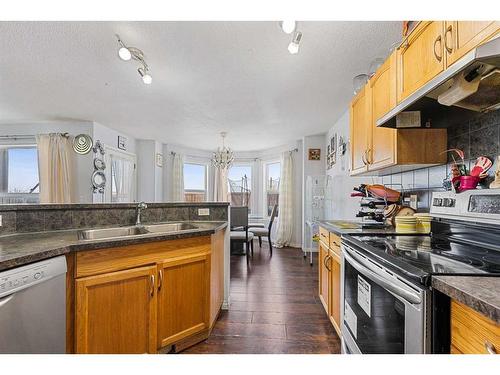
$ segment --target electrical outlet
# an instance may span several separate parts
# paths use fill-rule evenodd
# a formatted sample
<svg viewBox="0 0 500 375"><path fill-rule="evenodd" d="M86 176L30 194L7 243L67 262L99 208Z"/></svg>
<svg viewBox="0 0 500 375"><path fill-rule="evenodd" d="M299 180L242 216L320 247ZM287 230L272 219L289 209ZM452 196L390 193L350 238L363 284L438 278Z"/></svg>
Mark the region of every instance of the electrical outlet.
<svg viewBox="0 0 500 375"><path fill-rule="evenodd" d="M410 196L410 207L417 211L418 208L418 196L413 194L411 195Z"/></svg>
<svg viewBox="0 0 500 375"><path fill-rule="evenodd" d="M209 216L210 214L210 209L208 208L201 208L199 209L198 210L198 216Z"/></svg>

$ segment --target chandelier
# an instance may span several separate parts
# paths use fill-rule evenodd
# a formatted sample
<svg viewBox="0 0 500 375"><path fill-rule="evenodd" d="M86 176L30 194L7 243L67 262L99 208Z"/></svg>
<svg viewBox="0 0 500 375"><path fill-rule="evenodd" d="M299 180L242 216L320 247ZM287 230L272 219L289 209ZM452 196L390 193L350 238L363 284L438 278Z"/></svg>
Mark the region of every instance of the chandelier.
<svg viewBox="0 0 500 375"><path fill-rule="evenodd" d="M231 149L225 146L224 140L227 134L226 132L221 132L222 142L222 148L219 147L216 152L213 153L212 162L213 166L219 169L226 169L230 167L234 160L234 155Z"/></svg>

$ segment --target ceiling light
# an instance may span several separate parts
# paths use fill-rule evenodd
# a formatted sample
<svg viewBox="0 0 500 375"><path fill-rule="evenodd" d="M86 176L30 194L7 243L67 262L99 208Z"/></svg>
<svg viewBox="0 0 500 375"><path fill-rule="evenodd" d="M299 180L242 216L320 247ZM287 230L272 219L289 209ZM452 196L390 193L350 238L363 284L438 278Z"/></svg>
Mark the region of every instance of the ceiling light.
<svg viewBox="0 0 500 375"><path fill-rule="evenodd" d="M293 36L292 40L288 46L288 50L290 53L291 54L297 54L299 50L299 47L302 36L302 34L303 33L296 31Z"/></svg>
<svg viewBox="0 0 500 375"><path fill-rule="evenodd" d="M128 61L132 59L139 62L143 66L139 66L138 71L144 83L148 85L152 83L152 77L149 72L149 67L144 58L144 53L140 49L133 47L127 47L122 41L117 33L116 35L120 47L118 51L118 54L121 59L125 61Z"/></svg>
<svg viewBox="0 0 500 375"><path fill-rule="evenodd" d="M121 59L125 61L126 61L130 60L132 56L130 51L129 49L125 47L121 47L118 51L118 54Z"/></svg>
<svg viewBox="0 0 500 375"><path fill-rule="evenodd" d="M147 68L138 68L138 71L144 83L149 85L150 84L152 83L152 77L149 73Z"/></svg>
<svg viewBox="0 0 500 375"><path fill-rule="evenodd" d="M294 32L296 28L296 21L292 21L288 20L286 21L282 21L281 20L280 25L282 29L286 34L290 34Z"/></svg>
<svg viewBox="0 0 500 375"><path fill-rule="evenodd" d="M222 148L219 147L216 152L213 153L212 162L213 166L219 169L228 169L232 164L234 160L234 155L231 149L226 147L224 141L227 134L226 132L221 132L220 134L222 138Z"/></svg>

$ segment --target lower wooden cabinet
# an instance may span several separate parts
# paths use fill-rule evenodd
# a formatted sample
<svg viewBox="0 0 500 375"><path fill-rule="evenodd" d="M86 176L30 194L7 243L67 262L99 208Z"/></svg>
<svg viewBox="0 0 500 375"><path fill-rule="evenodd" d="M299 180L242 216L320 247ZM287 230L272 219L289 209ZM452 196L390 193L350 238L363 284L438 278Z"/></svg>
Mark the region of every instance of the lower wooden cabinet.
<svg viewBox="0 0 500 375"><path fill-rule="evenodd" d="M159 282L158 289L158 347L163 347L208 328L209 324L210 266L210 255L194 255L169 259L158 265Z"/></svg>
<svg viewBox="0 0 500 375"><path fill-rule="evenodd" d="M330 246L326 244L320 239L319 244L319 298L330 320L336 331L340 335L340 331L341 277L340 237L332 233L328 235Z"/></svg>
<svg viewBox="0 0 500 375"><path fill-rule="evenodd" d="M206 338L223 302L224 290L223 278L224 270L224 231L219 231L211 236L199 237L80 252L69 258L67 304L74 306L74 315L68 318L68 337L75 345L68 345L68 352L117 354L154 353L174 345L182 349Z"/></svg>
<svg viewBox="0 0 500 375"><path fill-rule="evenodd" d="M319 298L323 305L323 306L327 312L329 309L329 297L330 299L329 290L329 271L327 267L327 263L329 255L328 247L320 241L319 244L319 254L318 258L319 262Z"/></svg>
<svg viewBox="0 0 500 375"><path fill-rule="evenodd" d="M341 286L341 260L340 256L336 251L330 250L329 252L330 256L330 260L329 264L330 268L330 276L329 291L330 295L329 314L329 318L338 334L340 335L340 322Z"/></svg>
<svg viewBox="0 0 500 375"><path fill-rule="evenodd" d="M456 354L500 354L500 325L467 306L452 299L451 306L451 345L450 352Z"/></svg>
<svg viewBox="0 0 500 375"><path fill-rule="evenodd" d="M76 353L156 353L156 340L157 299L155 278L156 266L147 266L93 276L86 277L76 280L76 336Z"/></svg>

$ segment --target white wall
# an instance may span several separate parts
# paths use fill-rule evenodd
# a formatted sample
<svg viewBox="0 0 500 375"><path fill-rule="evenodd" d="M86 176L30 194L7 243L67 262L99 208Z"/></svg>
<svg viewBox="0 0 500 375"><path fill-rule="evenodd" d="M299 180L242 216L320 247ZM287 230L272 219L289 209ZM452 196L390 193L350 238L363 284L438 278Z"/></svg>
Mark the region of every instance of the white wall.
<svg viewBox="0 0 500 375"><path fill-rule="evenodd" d="M94 122L93 133L94 141L98 140L102 143L106 145L114 148L118 148L118 136L123 136L127 139L125 151L134 154L136 153L136 138L124 133L115 130L107 127L99 123Z"/></svg>
<svg viewBox="0 0 500 375"><path fill-rule="evenodd" d="M32 135L50 133L62 133L66 132L73 136L80 134L87 134L93 137L93 123L89 121L35 121L9 124L0 124L0 135ZM85 155L74 154L75 182L76 203L92 203L92 191L91 178L93 171L93 153L91 152Z"/></svg>
<svg viewBox="0 0 500 375"><path fill-rule="evenodd" d="M156 153L162 153L163 147L161 143L153 140L136 140L137 170L137 201L154 202L160 202L164 201L163 196L163 174L162 167L159 167L156 163Z"/></svg>
<svg viewBox="0 0 500 375"><path fill-rule="evenodd" d="M326 159L325 134L320 134L316 135L307 136L303 138L303 147L302 160L303 164L302 189L302 228L301 226L302 234L302 248L306 248L305 239L306 228L305 219L306 205L305 197L307 176L321 176L325 175L326 167ZM320 149L321 151L319 161L309 160L309 148Z"/></svg>
<svg viewBox="0 0 500 375"><path fill-rule="evenodd" d="M333 190L332 202L326 204L325 211L326 209L325 218L333 220L356 220L355 216L359 209L359 202L360 198L351 198L350 195L354 186L364 183L375 183L379 182L377 177L353 177L349 176L350 155L350 144L348 143L347 149L344 155L337 158L336 164L329 170L325 173L332 176ZM330 138L333 134L337 133L337 137L342 136L347 143L349 139L349 111L346 111L338 121L333 126L328 132L325 141L325 150Z"/></svg>

